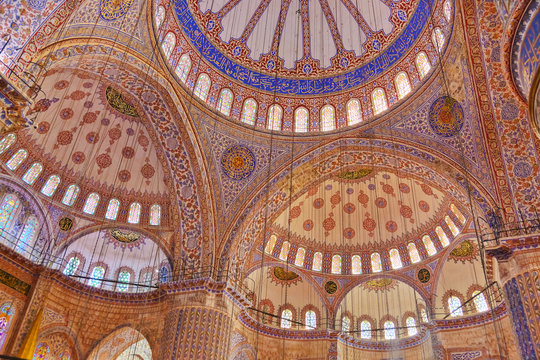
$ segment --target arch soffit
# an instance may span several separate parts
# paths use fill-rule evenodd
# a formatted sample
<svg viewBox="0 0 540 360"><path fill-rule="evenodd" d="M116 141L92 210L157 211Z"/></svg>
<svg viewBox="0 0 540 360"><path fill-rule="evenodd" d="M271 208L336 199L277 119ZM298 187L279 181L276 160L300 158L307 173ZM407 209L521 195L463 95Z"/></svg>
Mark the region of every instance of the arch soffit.
<svg viewBox="0 0 540 360"><path fill-rule="evenodd" d="M144 339L148 342L151 349L154 358L155 354L154 349L158 348L157 347L152 336L152 332L148 329L138 329L130 323L126 323L119 326L115 328L111 331L100 338L94 343L88 351L88 355L87 359L95 359L91 356L96 356L103 345L106 345L107 340L112 340L116 336L125 332L134 332L134 335L137 335L137 340L131 342L117 350L115 354L118 355L122 353L125 349L131 345L136 342Z"/></svg>
<svg viewBox="0 0 540 360"><path fill-rule="evenodd" d="M72 360L82 359L81 356L81 350L78 342L77 341L77 336L69 327L63 326L58 326L53 324L49 326L45 326L43 330L40 333L38 339L42 339L56 334L60 334L66 337L71 347L71 349L76 351L76 356L74 357L72 356Z"/></svg>

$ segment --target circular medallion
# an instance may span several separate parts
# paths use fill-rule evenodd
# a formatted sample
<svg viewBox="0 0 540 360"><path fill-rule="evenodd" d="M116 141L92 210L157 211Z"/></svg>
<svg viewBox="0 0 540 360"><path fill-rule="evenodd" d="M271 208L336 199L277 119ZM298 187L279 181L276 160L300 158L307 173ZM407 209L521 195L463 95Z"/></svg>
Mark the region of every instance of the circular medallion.
<svg viewBox="0 0 540 360"><path fill-rule="evenodd" d="M332 294L336 293L337 289L337 284L333 281L327 281L324 286L325 290L328 294Z"/></svg>
<svg viewBox="0 0 540 360"><path fill-rule="evenodd" d="M431 105L428 116L429 125L436 134L443 137L452 137L459 133L463 126L464 122L464 115L463 110L458 101L448 96L444 96L439 98Z"/></svg>
<svg viewBox="0 0 540 360"><path fill-rule="evenodd" d="M72 229L73 223L74 223L72 219L68 217L64 217L59 220L58 225L61 231L68 231Z"/></svg>
<svg viewBox="0 0 540 360"><path fill-rule="evenodd" d="M426 283L430 281L431 275L429 270L425 268L422 268L418 271L417 276L418 280L422 283Z"/></svg>
<svg viewBox="0 0 540 360"><path fill-rule="evenodd" d="M221 165L223 170L228 177L234 180L242 180L248 178L253 173L256 164L255 157L251 150L245 146L241 145L234 145L225 150L221 158Z"/></svg>

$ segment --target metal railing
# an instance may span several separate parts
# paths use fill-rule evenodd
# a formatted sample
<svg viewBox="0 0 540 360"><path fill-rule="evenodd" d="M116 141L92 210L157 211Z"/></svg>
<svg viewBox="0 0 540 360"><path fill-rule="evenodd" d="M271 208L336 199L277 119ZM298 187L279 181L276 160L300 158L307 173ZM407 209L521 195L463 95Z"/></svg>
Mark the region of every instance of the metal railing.
<svg viewBox="0 0 540 360"><path fill-rule="evenodd" d="M483 246L484 247L491 247L499 245L502 238L511 237L524 236L536 234L540 234L540 215L535 211L535 217L527 218L521 217L520 221L504 223L497 221L490 224L487 221L480 217L478 219L483 221L486 224L490 227L481 231L480 236Z"/></svg>

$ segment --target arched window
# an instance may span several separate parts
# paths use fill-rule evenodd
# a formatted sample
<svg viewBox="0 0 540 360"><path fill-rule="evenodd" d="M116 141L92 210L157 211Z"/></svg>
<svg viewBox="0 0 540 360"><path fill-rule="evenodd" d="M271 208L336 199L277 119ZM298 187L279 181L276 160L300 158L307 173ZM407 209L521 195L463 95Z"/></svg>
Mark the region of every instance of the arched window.
<svg viewBox="0 0 540 360"><path fill-rule="evenodd" d="M93 215L96 209L100 199L99 195L96 193L91 193L88 197L82 211L88 214Z"/></svg>
<svg viewBox="0 0 540 360"><path fill-rule="evenodd" d="M432 256L436 254L437 252L437 251L429 235L425 235L422 237L422 241L424 245L429 256Z"/></svg>
<svg viewBox="0 0 540 360"><path fill-rule="evenodd" d="M344 316L342 319L342 325L341 323L342 332L347 332L351 331L351 320L348 316Z"/></svg>
<svg viewBox="0 0 540 360"><path fill-rule="evenodd" d="M352 274L354 275L358 274L362 274L362 266L361 257L358 255L353 255L352 258L352 267L351 265L352 270Z"/></svg>
<svg viewBox="0 0 540 360"><path fill-rule="evenodd" d="M455 296L451 296L448 300L448 305L451 318L452 317L454 317L463 316L463 312L461 300L457 297Z"/></svg>
<svg viewBox="0 0 540 360"><path fill-rule="evenodd" d="M283 111L280 105L274 104L269 107L267 117L267 129L277 131L281 130L282 119Z"/></svg>
<svg viewBox="0 0 540 360"><path fill-rule="evenodd" d="M50 352L50 348L48 344L43 342L38 344L33 355L32 360L42 360L40 359L48 360L49 358Z"/></svg>
<svg viewBox="0 0 540 360"><path fill-rule="evenodd" d="M56 175L51 175L48 179L44 185L41 190L41 193L49 197L53 195L57 188L60 182L60 177Z"/></svg>
<svg viewBox="0 0 540 360"><path fill-rule="evenodd" d="M172 51L176 44L176 37L174 33L170 32L165 36L163 43L162 44L162 48L167 59L171 57Z"/></svg>
<svg viewBox="0 0 540 360"><path fill-rule="evenodd" d="M334 108L330 105L326 105L322 107L320 115L321 126L321 130L324 131L330 131L335 129L336 128L335 117L335 113Z"/></svg>
<svg viewBox="0 0 540 360"><path fill-rule="evenodd" d="M145 271L143 276L140 277L142 277L142 281L144 285L151 286L152 284L152 270L147 270L149 271Z"/></svg>
<svg viewBox="0 0 540 360"><path fill-rule="evenodd" d="M241 122L245 123L249 125L254 125L257 111L257 104L255 100L251 98L244 100L244 102L241 117Z"/></svg>
<svg viewBox="0 0 540 360"><path fill-rule="evenodd" d="M42 171L43 167L40 163L34 163L27 171L22 178L23 181L30 185L32 185L35 181Z"/></svg>
<svg viewBox="0 0 540 360"><path fill-rule="evenodd" d="M439 52L442 51L445 42L445 38L444 34L440 28L437 27L433 30L432 35L432 41L435 47Z"/></svg>
<svg viewBox="0 0 540 360"><path fill-rule="evenodd" d="M352 125L360 123L362 120L361 109L360 102L356 99L353 99L349 100L346 107L347 107L347 123L348 125Z"/></svg>
<svg viewBox="0 0 540 360"><path fill-rule="evenodd" d="M332 258L331 272L334 274L340 274L341 272L341 264L342 260L340 255L334 255Z"/></svg>
<svg viewBox="0 0 540 360"><path fill-rule="evenodd" d="M420 313L422 322L426 323L430 321L429 320L427 312L425 308L421 308Z"/></svg>
<svg viewBox="0 0 540 360"><path fill-rule="evenodd" d="M67 350L63 351L60 355L60 356L59 360L70 360L71 358L69 350Z"/></svg>
<svg viewBox="0 0 540 360"><path fill-rule="evenodd" d="M451 21L452 11L452 5L450 0L446 0L444 3L443 8L443 12L446 20L449 22Z"/></svg>
<svg viewBox="0 0 540 360"><path fill-rule="evenodd" d="M291 328L292 322L291 324L292 316L292 311L288 309L286 309L282 311L281 318L281 327L284 328Z"/></svg>
<svg viewBox="0 0 540 360"><path fill-rule="evenodd" d="M34 239L36 235L38 227L38 219L32 215L27 219L19 239L17 243L16 252L23 253L27 247L30 248L32 247Z"/></svg>
<svg viewBox="0 0 540 360"><path fill-rule="evenodd" d="M105 216L106 219L112 220L116 220L120 204L119 200L115 199L111 199L108 204L107 210Z"/></svg>
<svg viewBox="0 0 540 360"><path fill-rule="evenodd" d="M139 222L140 215L141 211L141 204L136 202L130 205L130 208L128 218L128 222L132 224L138 224Z"/></svg>
<svg viewBox="0 0 540 360"><path fill-rule="evenodd" d="M151 226L159 226L160 224L161 213L161 209L160 205L156 204L155 204L151 206L150 211L150 219L149 221Z"/></svg>
<svg viewBox="0 0 540 360"><path fill-rule="evenodd" d="M76 199L78 195L80 190L78 186L74 184L71 184L66 191L62 200L62 203L68 206L72 206Z"/></svg>
<svg viewBox="0 0 540 360"><path fill-rule="evenodd" d="M218 101L217 106L218 111L219 111L228 117L230 114L233 101L233 95L232 91L226 88L221 90Z"/></svg>
<svg viewBox="0 0 540 360"><path fill-rule="evenodd" d="M305 319L306 329L315 329L317 326L317 317L315 311L311 310L310 310L305 313Z"/></svg>
<svg viewBox="0 0 540 360"><path fill-rule="evenodd" d="M156 26L158 29L161 25L165 17L165 8L162 6L158 6L156 12L155 18L156 22Z"/></svg>
<svg viewBox="0 0 540 360"><path fill-rule="evenodd" d="M0 307L0 352L3 348L3 346L8 334L14 313L15 313L14 308L11 302L5 303Z"/></svg>
<svg viewBox="0 0 540 360"><path fill-rule="evenodd" d="M447 247L450 243L450 242L447 235L444 231L441 226L437 226L435 229L435 230L440 241L443 247Z"/></svg>
<svg viewBox="0 0 540 360"><path fill-rule="evenodd" d="M365 320L363 320L360 325L361 334L361 338L364 339L370 339L372 335L371 334L371 324L369 321Z"/></svg>
<svg viewBox="0 0 540 360"><path fill-rule="evenodd" d="M450 207L451 210L455 215L458 219L459 221L462 225L465 224L466 220L466 219L462 212L453 204L451 204Z"/></svg>
<svg viewBox="0 0 540 360"><path fill-rule="evenodd" d="M307 132L308 130L309 111L304 107L298 107L295 111L295 120L294 131L297 132Z"/></svg>
<svg viewBox="0 0 540 360"><path fill-rule="evenodd" d="M382 271L382 267L381 258L379 253L376 252L371 254L371 258L372 272L380 272Z"/></svg>
<svg viewBox="0 0 540 360"><path fill-rule="evenodd" d="M8 230L10 228L16 213L20 205L20 200L13 194L9 194L4 197L4 199L0 208L0 229L4 229Z"/></svg>
<svg viewBox="0 0 540 360"><path fill-rule="evenodd" d="M410 243L407 245L407 249L409 254L410 259L412 263L416 263L420 261L421 259L415 244L414 243Z"/></svg>
<svg viewBox="0 0 540 360"><path fill-rule="evenodd" d="M0 154L4 153L16 140L16 136L12 133L11 133L6 136L0 141Z"/></svg>
<svg viewBox="0 0 540 360"><path fill-rule="evenodd" d="M321 271L322 269L322 253L318 252L317 251L314 255L313 259L312 270L317 271Z"/></svg>
<svg viewBox="0 0 540 360"><path fill-rule="evenodd" d="M450 229L454 237L458 235L460 231L452 219L447 215L446 215L444 219L446 223Z"/></svg>
<svg viewBox="0 0 540 360"><path fill-rule="evenodd" d="M274 235L271 235L266 244L265 248L265 252L268 254L272 254L277 240L277 236L273 234Z"/></svg>
<svg viewBox="0 0 540 360"><path fill-rule="evenodd" d="M430 71L431 69L431 65L427 56L425 52L420 52L416 57L416 62L418 73L419 71L420 78L424 78Z"/></svg>
<svg viewBox="0 0 540 360"><path fill-rule="evenodd" d="M178 76L181 81L185 83L189 74L191 67L191 60L189 54L185 53L187 54L182 55L179 61L175 70L176 75Z"/></svg>
<svg viewBox="0 0 540 360"><path fill-rule="evenodd" d="M169 272L168 267L164 265L160 269L160 279L161 283L165 283L168 282L169 276Z"/></svg>
<svg viewBox="0 0 540 360"><path fill-rule="evenodd" d="M477 312L484 312L489 310L489 307L485 297L484 294L477 290L472 293L473 299L475 306Z"/></svg>
<svg viewBox="0 0 540 360"><path fill-rule="evenodd" d="M286 261L288 257L288 255L290 248L290 244L288 241L284 241L282 245L279 257L280 260Z"/></svg>
<svg viewBox="0 0 540 360"><path fill-rule="evenodd" d="M91 278L88 283L91 286L96 287L100 287L105 273L105 269L101 266L95 266L92 271L90 277Z"/></svg>
<svg viewBox="0 0 540 360"><path fill-rule="evenodd" d="M384 324L384 333L385 339L389 340L392 339L396 339L396 332L395 325L393 321L386 321Z"/></svg>
<svg viewBox="0 0 540 360"><path fill-rule="evenodd" d="M403 99L406 96L411 92L411 87L409 79L407 73L402 71L403 72L398 73L398 74L395 79L395 83L397 91L398 97L399 99Z"/></svg>
<svg viewBox="0 0 540 360"><path fill-rule="evenodd" d="M305 249L301 247L297 250L295 261L295 265L300 267L303 266L305 255Z"/></svg>
<svg viewBox="0 0 540 360"><path fill-rule="evenodd" d="M388 108L386 97L384 90L382 88L378 88L373 91L372 95L372 99L373 111L374 115L377 115L387 110Z"/></svg>
<svg viewBox="0 0 540 360"><path fill-rule="evenodd" d="M9 169L13 171L17 169L26 158L28 154L27 151L23 149L19 149L7 162L6 164Z"/></svg>
<svg viewBox="0 0 540 360"><path fill-rule="evenodd" d="M80 263L80 259L76 256L74 256L70 258L63 271L64 274L70 276L70 275L74 275L76 272Z"/></svg>
<svg viewBox="0 0 540 360"><path fill-rule="evenodd" d="M398 250L394 248L389 251L390 259L392 268L395 269L401 268L403 266L402 263L400 255Z"/></svg>
<svg viewBox="0 0 540 360"><path fill-rule="evenodd" d="M417 334L418 331L417 331L415 319L411 316L406 319L407 332L409 336L413 336Z"/></svg>
<svg viewBox="0 0 540 360"><path fill-rule="evenodd" d="M125 270L124 270L119 273L118 278L119 283L117 284L117 288L119 292L124 292L128 291L129 287L129 282L131 277L131 273Z"/></svg>
<svg viewBox="0 0 540 360"><path fill-rule="evenodd" d="M203 101L206 101L210 88L211 83L210 79L208 75L204 73L203 73L199 75L199 76L194 89L194 95L198 97Z"/></svg>

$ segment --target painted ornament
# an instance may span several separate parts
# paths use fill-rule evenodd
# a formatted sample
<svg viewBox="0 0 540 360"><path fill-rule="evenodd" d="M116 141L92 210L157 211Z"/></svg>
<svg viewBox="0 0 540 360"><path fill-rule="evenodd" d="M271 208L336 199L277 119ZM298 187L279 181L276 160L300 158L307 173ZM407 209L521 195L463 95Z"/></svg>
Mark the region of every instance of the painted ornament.
<svg viewBox="0 0 540 360"><path fill-rule="evenodd" d="M436 134L442 137L451 137L457 135L463 127L464 121L464 113L462 108L458 101L448 96L444 96L439 98L431 105L428 116L429 125Z"/></svg>

